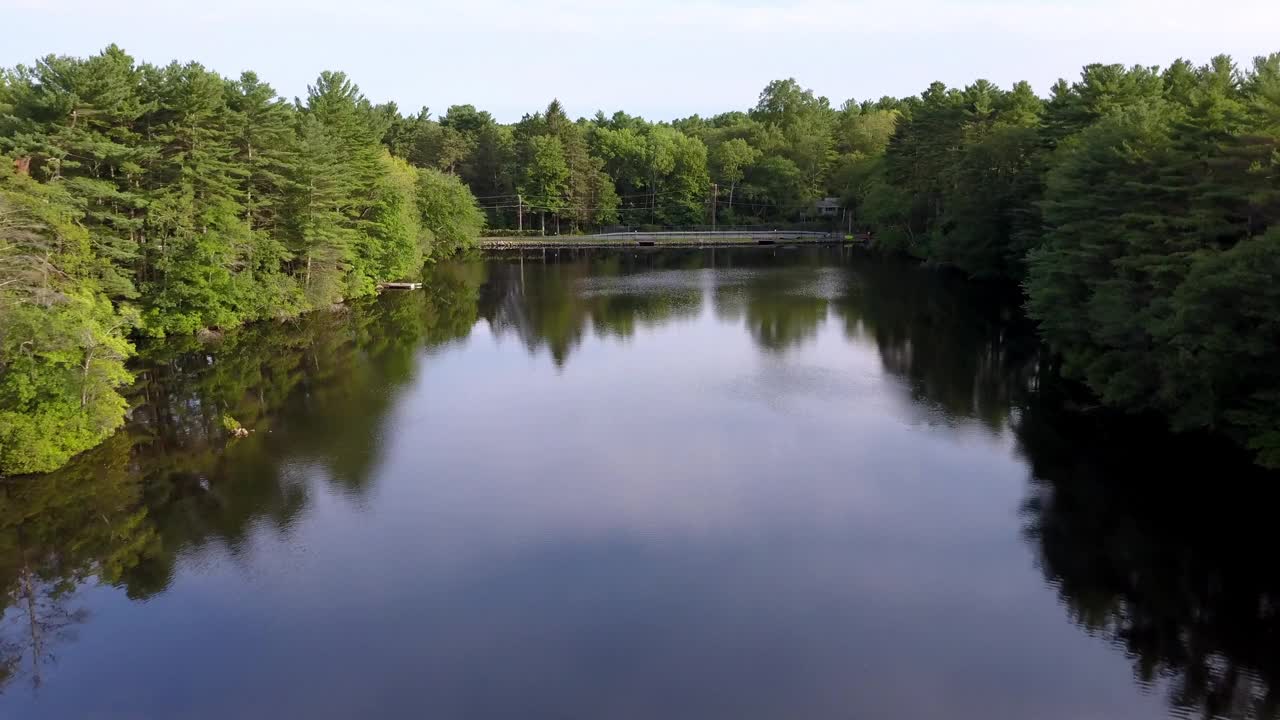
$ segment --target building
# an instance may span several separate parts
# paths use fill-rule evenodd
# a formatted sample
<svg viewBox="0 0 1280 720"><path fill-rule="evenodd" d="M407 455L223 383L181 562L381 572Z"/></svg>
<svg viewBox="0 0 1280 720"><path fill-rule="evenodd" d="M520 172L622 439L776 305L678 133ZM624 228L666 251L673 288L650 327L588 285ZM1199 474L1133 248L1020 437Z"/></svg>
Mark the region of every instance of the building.
<svg viewBox="0 0 1280 720"><path fill-rule="evenodd" d="M818 216L823 217L833 217L838 215L840 210L840 199L835 197L828 197L818 200L815 204L815 209Z"/></svg>

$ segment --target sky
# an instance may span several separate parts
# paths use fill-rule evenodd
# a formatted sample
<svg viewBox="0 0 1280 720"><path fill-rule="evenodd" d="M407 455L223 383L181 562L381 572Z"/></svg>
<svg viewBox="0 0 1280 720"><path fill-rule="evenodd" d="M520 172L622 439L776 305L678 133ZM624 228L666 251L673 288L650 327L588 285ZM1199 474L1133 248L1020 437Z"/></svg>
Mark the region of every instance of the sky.
<svg viewBox="0 0 1280 720"><path fill-rule="evenodd" d="M805 0L121 0L0 0L0 67L11 67L52 53L85 56L115 42L142 62L196 61L229 77L252 69L285 97L299 96L322 69L346 71L373 102L394 101L406 112L426 105L439 115L450 105L470 103L509 123L559 97L572 117L622 110L656 120L750 108L768 81L791 76L837 105L844 100L916 95L936 79L960 87L980 77L1004 86L1027 79L1041 95L1060 77L1074 78L1091 61L1164 66L1180 56L1200 63L1224 51L1245 66L1253 56L1280 51L1280 0Z"/></svg>

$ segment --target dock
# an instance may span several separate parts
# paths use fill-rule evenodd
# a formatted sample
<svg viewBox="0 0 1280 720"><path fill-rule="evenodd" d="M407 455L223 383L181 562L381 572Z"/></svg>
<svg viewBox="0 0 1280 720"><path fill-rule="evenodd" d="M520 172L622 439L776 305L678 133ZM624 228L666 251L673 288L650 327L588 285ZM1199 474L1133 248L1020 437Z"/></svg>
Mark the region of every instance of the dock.
<svg viewBox="0 0 1280 720"><path fill-rule="evenodd" d="M385 282L378 285L378 290L417 290L422 288L424 284L417 282Z"/></svg>

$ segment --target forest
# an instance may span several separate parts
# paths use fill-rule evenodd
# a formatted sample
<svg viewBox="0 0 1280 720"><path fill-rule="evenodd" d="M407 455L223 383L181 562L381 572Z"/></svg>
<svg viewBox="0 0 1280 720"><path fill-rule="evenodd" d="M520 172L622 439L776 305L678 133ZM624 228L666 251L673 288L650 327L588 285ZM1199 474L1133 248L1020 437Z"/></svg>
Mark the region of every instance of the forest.
<svg viewBox="0 0 1280 720"><path fill-rule="evenodd" d="M230 80L195 64L146 65L113 46L88 59L50 56L0 75L0 475L52 470L111 434L125 419L129 359L139 338L216 333L247 321L287 318L375 292L378 283L417 274L425 263L467 248L479 234L569 233L621 227L808 225L871 232L877 247L958 268L972 277L1020 284L1059 374L1083 383L1103 405L1165 416L1176 430L1210 429L1235 439L1265 465L1280 466L1280 128L1280 53L1241 66L1222 55L1201 66L1180 59L1165 68L1096 64L1039 97L1025 81L1005 90L981 79L961 89L935 83L918 96L832 103L790 79L770 82L748 110L655 123L621 112L571 120L558 100L510 125L468 104L404 114L394 103L374 104L343 73L323 72L302 99L285 100L250 71ZM834 219L818 220L814 202L837 197L843 211Z"/></svg>

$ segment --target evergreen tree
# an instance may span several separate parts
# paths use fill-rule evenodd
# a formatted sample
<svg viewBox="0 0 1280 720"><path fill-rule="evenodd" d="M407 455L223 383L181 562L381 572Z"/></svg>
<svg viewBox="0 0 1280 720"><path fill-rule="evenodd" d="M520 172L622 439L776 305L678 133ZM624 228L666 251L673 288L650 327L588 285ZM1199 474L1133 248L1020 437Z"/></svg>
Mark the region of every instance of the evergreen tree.
<svg viewBox="0 0 1280 720"><path fill-rule="evenodd" d="M566 207L570 170L565 159L563 147L559 139L551 135L536 135L528 139L527 159L523 165L517 187L522 196L539 212L542 231L545 235L547 213L557 214Z"/></svg>
<svg viewBox="0 0 1280 720"><path fill-rule="evenodd" d="M47 469L100 439L120 422L128 334L179 335L298 313L374 292L379 282L413 276L425 259L468 247L484 226L514 227L522 210L572 232L618 223L687 226L705 222L714 180L721 219L770 227L813 219L814 199L832 194L843 199L842 225L872 231L877 246L956 266L974 276L1023 282L1032 314L1066 374L1084 382L1102 401L1122 408L1163 413L1178 428L1217 428L1256 449L1261 461L1277 465L1277 347L1273 262L1280 219L1280 54L1256 59L1243 71L1224 55L1199 66L1181 59L1164 68L1088 65L1074 82L1059 81L1042 101L1025 82L1004 90L982 79L958 90L936 82L918 96L845 103L838 109L792 79L771 82L751 109L657 124L619 111L573 122L558 101L510 126L469 105L453 105L437 122L426 108L406 116L392 102L374 107L343 73L323 72L302 100L287 103L251 72L229 81L195 64L146 65L112 45L89 59L50 56L0 73L0 440L0 473Z"/></svg>

